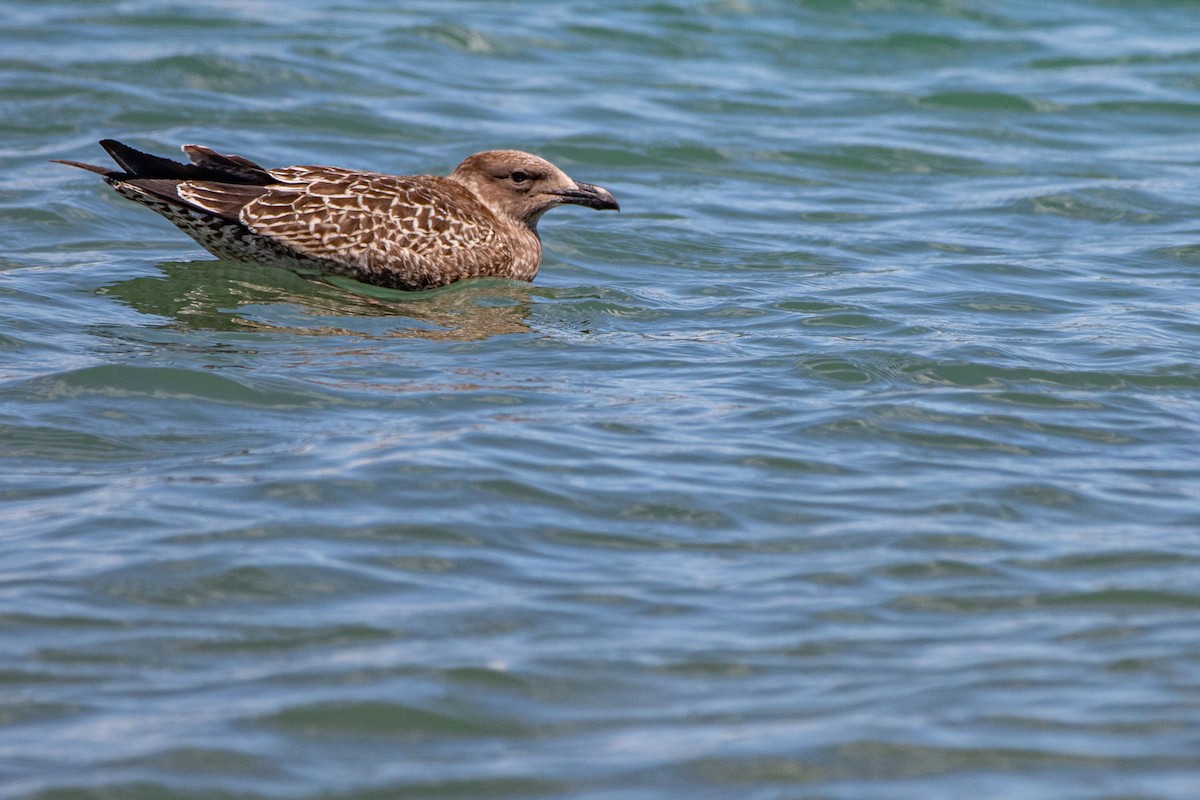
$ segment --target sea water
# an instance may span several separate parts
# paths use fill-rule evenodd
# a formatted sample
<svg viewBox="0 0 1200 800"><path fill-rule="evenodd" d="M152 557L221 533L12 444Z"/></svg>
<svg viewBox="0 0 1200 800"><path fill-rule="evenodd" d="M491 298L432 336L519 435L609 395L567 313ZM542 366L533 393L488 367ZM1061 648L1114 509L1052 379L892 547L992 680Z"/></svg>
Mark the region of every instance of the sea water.
<svg viewBox="0 0 1200 800"><path fill-rule="evenodd" d="M1191 2L913 0L665 2L198 2L5 0L0 22L0 797L17 799L406 798L862 798L1197 798L1200 788L1200 17ZM621 215L562 208L542 219L543 269L533 285L487 280L414 295L213 260L167 222L51 157L106 162L96 140L109 137L167 156L191 141L273 165L328 164L399 173L446 172L478 149L525 148L618 196Z"/></svg>

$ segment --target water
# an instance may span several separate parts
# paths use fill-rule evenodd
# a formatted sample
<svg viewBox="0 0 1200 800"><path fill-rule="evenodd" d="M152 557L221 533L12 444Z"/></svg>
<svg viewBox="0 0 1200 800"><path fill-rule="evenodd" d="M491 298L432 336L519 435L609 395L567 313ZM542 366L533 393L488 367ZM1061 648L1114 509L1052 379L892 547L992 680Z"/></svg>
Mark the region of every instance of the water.
<svg viewBox="0 0 1200 800"><path fill-rule="evenodd" d="M1186 2L724 2L196 3L8 1L0 14L0 514L0 797L7 798L821 798L1195 798L1200 790L1200 323L1200 15ZM487 281L414 296L212 260L164 221L50 157L103 161L103 136L162 153L195 141L272 164L325 163L400 172L449 170L467 153L496 146L529 149L618 195L622 215L563 208L542 220L545 260L534 285Z"/></svg>

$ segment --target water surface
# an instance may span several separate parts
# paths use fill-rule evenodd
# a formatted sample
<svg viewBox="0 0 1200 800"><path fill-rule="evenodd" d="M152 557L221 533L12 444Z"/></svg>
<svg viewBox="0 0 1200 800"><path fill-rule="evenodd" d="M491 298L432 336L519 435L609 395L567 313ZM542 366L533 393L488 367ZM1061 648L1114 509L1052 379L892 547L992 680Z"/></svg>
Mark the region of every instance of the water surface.
<svg viewBox="0 0 1200 800"><path fill-rule="evenodd" d="M1200 783L1200 323L1200 19L1191 3L1031 2L434 2L8 2L0 34L0 440L0 797L9 798L813 798L1194 798ZM163 154L192 141L273 164L325 163L397 172L446 172L472 151L507 146L534 151L618 195L621 216L564 208L543 219L543 271L533 285L486 280L413 296L211 259L167 223L50 157L101 161L104 136Z"/></svg>

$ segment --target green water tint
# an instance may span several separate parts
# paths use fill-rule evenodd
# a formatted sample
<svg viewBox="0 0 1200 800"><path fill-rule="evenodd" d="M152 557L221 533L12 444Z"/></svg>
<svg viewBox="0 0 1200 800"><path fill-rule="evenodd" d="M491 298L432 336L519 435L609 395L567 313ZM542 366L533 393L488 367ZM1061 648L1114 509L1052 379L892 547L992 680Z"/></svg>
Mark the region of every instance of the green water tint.
<svg viewBox="0 0 1200 800"><path fill-rule="evenodd" d="M220 8L9 2L0 35L0 167L0 515L0 798L710 798L1193 798L1200 779L1196 733L1200 401L1196 119L1200 106L1200 20L1188 4L879 2L417 4L393 8L353 1ZM535 284L485 280L414 295L210 258L170 225L48 158L89 158L108 136L157 153L191 141L274 165L318 163L402 173L445 173L470 152L501 146L533 151L620 196L622 215L551 214L539 225L546 255Z"/></svg>

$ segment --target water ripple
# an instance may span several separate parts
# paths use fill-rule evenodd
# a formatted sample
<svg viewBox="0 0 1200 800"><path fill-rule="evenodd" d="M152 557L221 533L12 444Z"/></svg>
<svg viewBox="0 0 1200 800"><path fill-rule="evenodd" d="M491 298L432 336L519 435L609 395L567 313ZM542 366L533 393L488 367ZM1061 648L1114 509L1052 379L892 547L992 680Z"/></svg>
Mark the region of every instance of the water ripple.
<svg viewBox="0 0 1200 800"><path fill-rule="evenodd" d="M0 38L0 452L5 533L0 538L0 757L4 798L822 796L887 798L983 796L1192 798L1195 786L1197 549L1198 336L1195 119L1200 100L1197 17L1185 3L997 4L855 0L486 4L259 1L183 8L139 1L79 5L12 0ZM535 285L487 280L414 295L208 258L175 229L51 158L101 159L94 141L111 135L163 154L191 140L270 163L335 163L394 172L449 171L466 153L497 146L534 150L622 198L621 216L562 209L541 221L545 258Z"/></svg>

